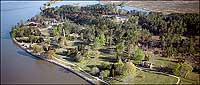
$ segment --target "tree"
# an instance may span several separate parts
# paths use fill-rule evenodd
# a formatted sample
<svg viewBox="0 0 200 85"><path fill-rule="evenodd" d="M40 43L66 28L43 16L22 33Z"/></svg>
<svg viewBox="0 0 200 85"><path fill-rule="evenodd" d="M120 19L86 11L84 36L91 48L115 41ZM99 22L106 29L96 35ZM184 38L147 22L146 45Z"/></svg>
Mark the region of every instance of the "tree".
<svg viewBox="0 0 200 85"><path fill-rule="evenodd" d="M173 55L177 52L176 48L175 48L171 46L170 47L166 47L166 49L164 49L164 51L163 55L167 57L173 57Z"/></svg>
<svg viewBox="0 0 200 85"><path fill-rule="evenodd" d="M124 50L124 43L122 42L123 43L119 43L116 47L115 49L117 53L122 53Z"/></svg>
<svg viewBox="0 0 200 85"><path fill-rule="evenodd" d="M86 57L89 58L98 58L100 54L101 53L97 50L88 50L85 54Z"/></svg>
<svg viewBox="0 0 200 85"><path fill-rule="evenodd" d="M190 38L189 40L189 44L188 49L190 54L194 55L196 51L195 51L194 47L194 43L193 38Z"/></svg>
<svg viewBox="0 0 200 85"><path fill-rule="evenodd" d="M135 75L136 73L136 67L133 63L129 61L130 62L126 62L123 67L122 70L123 68L123 73L122 71L123 76L131 75Z"/></svg>
<svg viewBox="0 0 200 85"><path fill-rule="evenodd" d="M169 32L177 34L182 34L187 31L186 24L185 25L184 21L180 20L173 20L169 23L168 32Z"/></svg>
<svg viewBox="0 0 200 85"><path fill-rule="evenodd" d="M36 36L32 35L29 36L29 41L32 43L36 43L38 39Z"/></svg>
<svg viewBox="0 0 200 85"><path fill-rule="evenodd" d="M40 45L34 44L32 48L34 53L41 53L43 51L42 47L38 46Z"/></svg>
<svg viewBox="0 0 200 85"><path fill-rule="evenodd" d="M100 33L103 34L108 31L108 29L107 25L103 24L105 25L100 26L100 30L101 28Z"/></svg>
<svg viewBox="0 0 200 85"><path fill-rule="evenodd" d="M88 27L90 26L86 27L87 28L83 29L83 35L84 33L83 37L84 39L90 42L95 40L95 27L93 26Z"/></svg>
<svg viewBox="0 0 200 85"><path fill-rule="evenodd" d="M133 44L128 44L127 49L128 57L130 57L133 52L133 48L134 48Z"/></svg>
<svg viewBox="0 0 200 85"><path fill-rule="evenodd" d="M128 22L133 23L131 24L136 24L137 26L139 17L137 16L131 16L128 18Z"/></svg>
<svg viewBox="0 0 200 85"><path fill-rule="evenodd" d="M53 36L62 35L62 30L61 26L56 27L52 28L53 29L52 32Z"/></svg>
<svg viewBox="0 0 200 85"><path fill-rule="evenodd" d="M64 36L61 36L58 40L59 45L60 47L64 47L65 46L65 42L66 40Z"/></svg>
<svg viewBox="0 0 200 85"><path fill-rule="evenodd" d="M117 60L121 59L121 57L120 57L124 50L124 43L122 43L124 42L120 43L116 46L115 51L117 52L116 57L117 55Z"/></svg>
<svg viewBox="0 0 200 85"><path fill-rule="evenodd" d="M188 65L190 64L184 63L177 63L175 67L174 67L172 71L175 75L180 76L186 78L189 73L192 72L193 69L192 66Z"/></svg>
<svg viewBox="0 0 200 85"><path fill-rule="evenodd" d="M110 29L109 33L110 32L108 39L109 43L109 47L111 47L113 40L112 41L113 37L113 29Z"/></svg>
<svg viewBox="0 0 200 85"><path fill-rule="evenodd" d="M92 68L91 71L92 76L93 75L97 75L99 72L100 71L98 67L97 68L96 66Z"/></svg>
<svg viewBox="0 0 200 85"><path fill-rule="evenodd" d="M12 32L11 30L12 37L17 38L15 37L19 37L19 33L20 31L19 27L15 26L16 27L12 27Z"/></svg>
<svg viewBox="0 0 200 85"><path fill-rule="evenodd" d="M105 45L106 41L106 39L104 35L105 34L101 34L101 35L95 38L95 43L94 44L96 48L101 47L104 45Z"/></svg>
<svg viewBox="0 0 200 85"><path fill-rule="evenodd" d="M142 49L138 48L135 52L133 56L133 59L137 61L139 61L144 60L145 56L144 51L143 53Z"/></svg>
<svg viewBox="0 0 200 85"><path fill-rule="evenodd" d="M104 70L103 73L103 77L105 78L109 76L110 75L110 71L108 70Z"/></svg>
<svg viewBox="0 0 200 85"><path fill-rule="evenodd" d="M107 69L111 69L111 64L107 62L102 62L100 66L100 69L106 70Z"/></svg>
<svg viewBox="0 0 200 85"><path fill-rule="evenodd" d="M127 39L129 44L133 44L133 46L137 45L138 44L139 32L138 30L130 30L128 33Z"/></svg>
<svg viewBox="0 0 200 85"><path fill-rule="evenodd" d="M121 59L119 60L118 61L115 65L115 74L120 75L121 75L124 69L123 68L124 64Z"/></svg>

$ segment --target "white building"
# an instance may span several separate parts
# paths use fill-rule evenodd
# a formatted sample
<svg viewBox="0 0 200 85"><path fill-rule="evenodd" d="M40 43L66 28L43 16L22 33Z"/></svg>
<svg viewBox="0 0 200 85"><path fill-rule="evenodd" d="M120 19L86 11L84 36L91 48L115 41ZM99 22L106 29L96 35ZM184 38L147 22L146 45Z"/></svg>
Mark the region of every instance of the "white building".
<svg viewBox="0 0 200 85"><path fill-rule="evenodd" d="M114 16L116 18L116 22L122 22L122 23L126 21L128 21L128 17L126 16L114 15L103 15L103 17L109 17L109 18Z"/></svg>

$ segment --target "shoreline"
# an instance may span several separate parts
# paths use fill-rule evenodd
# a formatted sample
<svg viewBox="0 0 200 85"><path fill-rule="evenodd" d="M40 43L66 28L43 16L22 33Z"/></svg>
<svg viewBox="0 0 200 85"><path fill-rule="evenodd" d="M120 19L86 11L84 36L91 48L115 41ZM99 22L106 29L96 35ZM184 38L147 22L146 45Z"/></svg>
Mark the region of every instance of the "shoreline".
<svg viewBox="0 0 200 85"><path fill-rule="evenodd" d="M33 53L28 50L20 45L20 44L16 39L12 37L11 33L10 32L11 39L16 45L26 52L32 56L33 56L40 59L53 64L61 67L68 70L69 71L81 78L86 81L90 84L94 85L95 84L108 84L108 83L102 80L97 77L91 75L91 74L87 73L85 73L89 76L93 77L93 79L89 78L81 73L80 73L71 67L70 66L66 66L66 65L52 59L51 60L49 59L43 58L39 55ZM80 70L84 72L85 72L85 71L81 69L81 68L77 66L79 70ZM54 59L56 59L60 61L65 62L59 59L54 57ZM99 82L95 82L94 80L98 81ZM74 66L75 66L77 65L71 64Z"/></svg>

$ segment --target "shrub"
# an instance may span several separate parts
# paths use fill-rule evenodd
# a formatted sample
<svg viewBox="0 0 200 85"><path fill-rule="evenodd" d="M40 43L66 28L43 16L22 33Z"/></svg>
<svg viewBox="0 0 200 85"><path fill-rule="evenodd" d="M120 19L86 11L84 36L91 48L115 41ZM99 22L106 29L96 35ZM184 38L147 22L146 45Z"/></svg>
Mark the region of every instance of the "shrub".
<svg viewBox="0 0 200 85"><path fill-rule="evenodd" d="M104 70L103 72L103 76L104 78L109 76L110 75L110 71L108 70Z"/></svg>
<svg viewBox="0 0 200 85"><path fill-rule="evenodd" d="M98 67L94 67L92 68L90 73L93 75L97 75L99 72L100 71Z"/></svg>
<svg viewBox="0 0 200 85"><path fill-rule="evenodd" d="M94 41L95 48L101 47L105 45L106 41L105 35L103 34L99 35L99 36L95 38L95 43Z"/></svg>
<svg viewBox="0 0 200 85"><path fill-rule="evenodd" d="M186 60L182 58L178 58L178 63L184 63L185 61Z"/></svg>
<svg viewBox="0 0 200 85"><path fill-rule="evenodd" d="M190 64L184 63L177 63L175 67L174 67L172 71L173 73L174 74L178 76L185 77L186 78L188 74L188 73L192 72L193 69L192 66L188 65Z"/></svg>
<svg viewBox="0 0 200 85"><path fill-rule="evenodd" d="M122 69L124 70L122 72L124 76L131 75L135 75L136 73L136 66L131 62L126 62L123 67Z"/></svg>
<svg viewBox="0 0 200 85"><path fill-rule="evenodd" d="M40 30L35 27L31 27L23 26L22 27L18 28L20 27L13 27L12 32L12 36L15 37L28 37L29 35L40 36L41 34L41 32L39 31Z"/></svg>
<svg viewBox="0 0 200 85"><path fill-rule="evenodd" d="M95 50L91 51L93 50L88 50L90 51L86 51L88 52L84 55L87 57L94 58L98 58L100 54L100 52Z"/></svg>
<svg viewBox="0 0 200 85"><path fill-rule="evenodd" d="M19 42L24 42L29 43L30 42L28 37L18 37L15 39Z"/></svg>
<svg viewBox="0 0 200 85"><path fill-rule="evenodd" d="M29 37L29 41L32 43L36 43L37 42L39 38L37 36L31 35Z"/></svg>
<svg viewBox="0 0 200 85"><path fill-rule="evenodd" d="M48 53L48 59L52 59L55 55L55 51L53 50L49 50Z"/></svg>
<svg viewBox="0 0 200 85"><path fill-rule="evenodd" d="M123 53L124 49L124 43L120 43L116 46L115 50L118 54Z"/></svg>
<svg viewBox="0 0 200 85"><path fill-rule="evenodd" d="M115 65L115 74L117 75L121 75L122 73L124 64L121 60L121 58Z"/></svg>
<svg viewBox="0 0 200 85"><path fill-rule="evenodd" d="M42 47L38 46L40 45L34 44L32 47L34 53L41 53L43 51Z"/></svg>
<svg viewBox="0 0 200 85"><path fill-rule="evenodd" d="M107 69L111 69L111 65L107 62L102 62L100 68L104 70Z"/></svg>
<svg viewBox="0 0 200 85"><path fill-rule="evenodd" d="M145 55L143 51L141 50L143 49L138 48L135 52L133 56L133 59L137 61L145 60L144 59Z"/></svg>

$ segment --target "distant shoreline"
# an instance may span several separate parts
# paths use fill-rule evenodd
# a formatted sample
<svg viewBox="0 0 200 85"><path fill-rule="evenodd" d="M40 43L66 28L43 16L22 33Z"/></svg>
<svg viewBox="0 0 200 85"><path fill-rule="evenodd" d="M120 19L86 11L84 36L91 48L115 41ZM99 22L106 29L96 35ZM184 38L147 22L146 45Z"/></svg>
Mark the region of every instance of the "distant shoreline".
<svg viewBox="0 0 200 85"><path fill-rule="evenodd" d="M155 12L162 12L167 14L172 13L199 13L199 0L160 0L156 1L148 0L142 1L144 0L137 0L135 1L100 1L100 3L107 4L113 4L111 3L119 4L123 2L125 2L125 5L132 7L135 7L143 9L148 10Z"/></svg>

